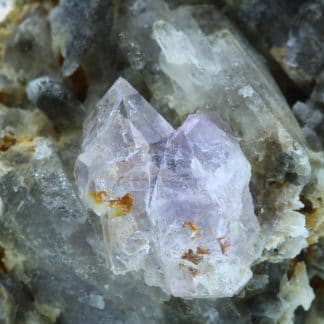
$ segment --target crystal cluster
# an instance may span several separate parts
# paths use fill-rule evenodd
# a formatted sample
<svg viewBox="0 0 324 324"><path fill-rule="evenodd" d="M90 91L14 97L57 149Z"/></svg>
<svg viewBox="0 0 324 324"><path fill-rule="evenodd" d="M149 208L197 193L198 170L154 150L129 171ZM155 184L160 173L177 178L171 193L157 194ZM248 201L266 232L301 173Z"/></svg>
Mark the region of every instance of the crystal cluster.
<svg viewBox="0 0 324 324"><path fill-rule="evenodd" d="M0 323L131 323L323 323L324 281L324 110L323 0L252 1L166 0L81 1L77 0L0 0ZM238 146L230 134L234 135L251 167L250 188L256 217L260 226L259 233L252 211L243 213L243 206L220 199L219 185L225 188L220 194L235 200L241 195L231 186L229 197L226 182L236 183L238 164L222 179L217 178L226 165L231 165L232 155L217 170L211 161L220 157L209 146L222 131L227 135L223 145ZM121 80L115 87L116 98L108 101L116 103L116 119L105 117L109 109L103 100L88 121L83 153L98 147L91 169L78 161L79 179L98 176L92 185L78 183L88 207L80 201L73 173L82 140L82 123L119 75L128 80L158 112L142 101L139 120L129 117L126 99L136 92ZM217 212L229 221L229 242L220 234L227 224L206 225L208 219L215 221ZM235 218L243 225L242 231L252 239L245 242L243 237L235 246ZM227 296L235 294L232 298L176 298L171 295L188 297L189 288L191 296ZM185 220L177 216L180 209L189 212ZM199 134L199 148L189 149ZM132 148L125 163L118 161ZM209 211L205 218L197 213L202 209ZM163 130L149 122L152 116ZM245 206L252 206L241 191ZM110 144L108 154L102 150ZM242 215L252 216L246 222ZM221 285L221 294L215 289ZM207 135L212 128L218 130ZM174 129L159 114L168 120Z"/></svg>
<svg viewBox="0 0 324 324"><path fill-rule="evenodd" d="M132 271L143 270L146 282L150 285L159 286L168 293L186 298L231 296L239 291L251 276L250 266L256 257L255 245L259 230L258 223L254 213L252 199L249 190L250 166L238 144L225 129L203 114L197 113L188 117L181 127L176 130L152 108L128 82L120 77L99 103L96 110L87 118L84 130L83 152L77 159L75 172L82 199L101 217L109 262L112 270L116 275Z"/></svg>
<svg viewBox="0 0 324 324"><path fill-rule="evenodd" d="M242 149L252 166L251 189L262 234L263 257L277 262L287 258L295 257L307 244L308 231L305 225L305 217L297 211L302 207L300 200L301 192L309 180L311 172L310 162L301 132L286 102L261 59L225 17L212 6L181 6L171 10L163 1L144 1L137 1L144 6L128 6L128 14L120 19L118 27L123 35L120 41L120 45L126 56L130 49L126 45L134 43L141 54L142 65L129 60L130 65L144 76L144 82L152 93L154 104L162 110L176 115L181 122L186 115L201 109L217 112L230 128L234 135L239 138ZM206 19L209 15L214 18L206 25Z"/></svg>

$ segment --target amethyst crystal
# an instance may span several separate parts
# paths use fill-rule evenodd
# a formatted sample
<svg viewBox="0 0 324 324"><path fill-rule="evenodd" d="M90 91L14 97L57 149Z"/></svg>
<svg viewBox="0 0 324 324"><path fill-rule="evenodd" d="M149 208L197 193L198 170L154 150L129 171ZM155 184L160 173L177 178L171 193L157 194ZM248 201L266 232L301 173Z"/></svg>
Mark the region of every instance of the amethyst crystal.
<svg viewBox="0 0 324 324"><path fill-rule="evenodd" d="M112 271L116 274L142 270L147 284L161 287L166 293L186 298L231 296L239 291L251 277L250 267L256 256L255 245L260 227L254 213L252 198L249 190L250 166L235 139L221 126L206 115L198 113L189 116L182 126L176 130L121 77L100 101L85 123L84 131L83 150L76 162L75 173L81 197L88 207L101 217L108 260Z"/></svg>

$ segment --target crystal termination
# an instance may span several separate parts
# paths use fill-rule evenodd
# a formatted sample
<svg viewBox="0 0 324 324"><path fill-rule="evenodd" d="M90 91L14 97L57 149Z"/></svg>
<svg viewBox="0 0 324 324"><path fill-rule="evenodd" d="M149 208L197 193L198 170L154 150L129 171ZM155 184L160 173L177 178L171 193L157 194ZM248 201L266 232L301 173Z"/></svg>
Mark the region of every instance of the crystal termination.
<svg viewBox="0 0 324 324"><path fill-rule="evenodd" d="M83 151L76 160L75 173L80 195L85 204L101 217L108 260L112 273L121 274L131 271L142 271L147 285L161 287L166 293L185 298L222 297L234 296L252 276L250 266L256 258L256 245L259 229L249 188L251 173L249 164L236 140L213 118L202 113L192 114L176 131L126 80L119 78L98 104L86 121L84 127Z"/></svg>

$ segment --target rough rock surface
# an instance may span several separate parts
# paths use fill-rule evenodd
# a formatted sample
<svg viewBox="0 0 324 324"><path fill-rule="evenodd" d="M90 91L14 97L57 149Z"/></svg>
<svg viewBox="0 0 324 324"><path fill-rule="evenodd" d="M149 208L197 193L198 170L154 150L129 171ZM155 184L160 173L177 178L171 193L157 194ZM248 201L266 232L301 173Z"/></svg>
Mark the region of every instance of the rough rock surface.
<svg viewBox="0 0 324 324"><path fill-rule="evenodd" d="M167 5L161 1L137 0L133 1L23 0L0 0L0 318L0 322L19 324L38 323L273 323L288 321L311 324L323 323L324 287L323 244L324 228L324 196L323 111L323 0L317 0L234 0L166 0ZM80 151L84 113L92 111L99 99L120 75L125 77L159 112L174 127L179 126L190 113L207 109L216 112L239 141L241 147L251 166L252 178L251 192L261 230L259 244L265 248L260 259L251 266L252 277L239 293L229 298L208 299L168 297L161 289L147 286L137 271L115 276L107 267L100 218L84 208L74 191L73 165ZM310 308L306 311L312 298L311 288L316 296ZM298 121L298 126L286 102L286 98ZM283 98L276 84L283 90Z"/></svg>
<svg viewBox="0 0 324 324"><path fill-rule="evenodd" d="M270 1L255 0L251 1L227 1L216 5L224 10L237 24L240 28L268 60L275 76L283 90L290 96L295 97L296 93L288 93L296 91L277 66L271 60L271 58L278 62L283 70L296 85L308 93L311 91L312 84L323 68L324 57L322 53L324 30L322 22L324 10L324 2L321 0L289 0L285 1L275 0ZM296 96L303 96L302 92Z"/></svg>

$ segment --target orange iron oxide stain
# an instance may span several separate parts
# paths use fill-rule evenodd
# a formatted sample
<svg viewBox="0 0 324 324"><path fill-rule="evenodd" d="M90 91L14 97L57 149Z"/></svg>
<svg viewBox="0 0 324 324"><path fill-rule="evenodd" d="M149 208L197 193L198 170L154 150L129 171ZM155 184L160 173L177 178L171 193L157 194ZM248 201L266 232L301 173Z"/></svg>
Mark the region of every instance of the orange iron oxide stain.
<svg viewBox="0 0 324 324"><path fill-rule="evenodd" d="M183 227L188 228L190 230L191 234L191 236L190 236L192 240L196 238L197 237L200 230L200 227L199 226L195 224L190 221L187 221L183 223Z"/></svg>
<svg viewBox="0 0 324 324"><path fill-rule="evenodd" d="M103 204L103 203L107 197L107 192L105 191L90 191L88 194L91 199L97 204L99 205Z"/></svg>
<svg viewBox="0 0 324 324"><path fill-rule="evenodd" d="M187 260L192 263L197 265L198 264L202 261L203 257L195 253L194 253L192 249L189 249L188 251L183 254L181 258Z"/></svg>
<svg viewBox="0 0 324 324"><path fill-rule="evenodd" d="M4 152L8 150L11 146L15 145L17 140L15 136L9 135L4 135L0 140L0 151Z"/></svg>
<svg viewBox="0 0 324 324"><path fill-rule="evenodd" d="M198 246L196 250L196 253L199 254L210 254L210 250L202 247Z"/></svg>
<svg viewBox="0 0 324 324"><path fill-rule="evenodd" d="M127 215L131 210L133 205L133 200L130 194L131 193L128 193L126 194L120 198L115 199L113 200L109 200L108 204L109 206L112 210L111 216L114 217L119 217Z"/></svg>

